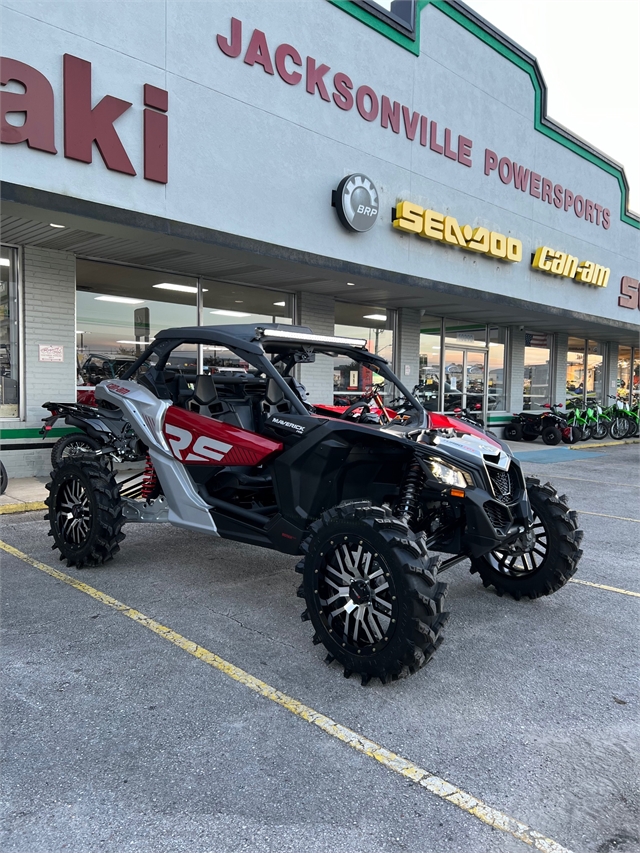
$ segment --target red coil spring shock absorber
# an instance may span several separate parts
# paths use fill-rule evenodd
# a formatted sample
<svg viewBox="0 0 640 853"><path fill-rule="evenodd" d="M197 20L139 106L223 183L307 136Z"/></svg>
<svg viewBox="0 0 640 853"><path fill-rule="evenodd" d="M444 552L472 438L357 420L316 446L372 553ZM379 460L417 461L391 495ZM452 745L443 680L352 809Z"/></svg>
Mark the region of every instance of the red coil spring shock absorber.
<svg viewBox="0 0 640 853"><path fill-rule="evenodd" d="M141 494L144 499L148 499L154 496L158 486L158 479L149 454L146 455L146 466L143 475L142 486L142 490Z"/></svg>

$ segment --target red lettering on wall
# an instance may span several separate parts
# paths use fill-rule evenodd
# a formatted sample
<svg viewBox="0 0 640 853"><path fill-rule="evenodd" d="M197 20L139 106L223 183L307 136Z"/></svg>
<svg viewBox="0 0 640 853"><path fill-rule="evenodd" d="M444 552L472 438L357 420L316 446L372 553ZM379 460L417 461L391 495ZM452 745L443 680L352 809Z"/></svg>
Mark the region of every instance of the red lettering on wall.
<svg viewBox="0 0 640 853"><path fill-rule="evenodd" d="M315 94L316 87L321 97L324 101L331 101L325 84L324 77L330 70L330 66L323 64L316 66L316 61L311 57L307 57L306 64L306 72L307 76L306 85L306 91L311 94Z"/></svg>
<svg viewBox="0 0 640 853"><path fill-rule="evenodd" d="M54 141L54 95L51 85L45 76L31 66L13 59L2 57L0 61L0 82L5 87L12 79L22 84L26 90L22 93L4 91L0 94L1 108L1 124L0 141L6 144L15 144L25 141L30 148L56 154L57 150ZM24 113L24 121L20 127L7 122L7 113Z"/></svg>
<svg viewBox="0 0 640 853"><path fill-rule="evenodd" d="M602 212L602 227L607 231L610 227L610 210L606 208Z"/></svg>
<svg viewBox="0 0 640 853"><path fill-rule="evenodd" d="M279 75L284 81L290 85L296 85L302 80L302 73L295 71L288 71L286 67L285 61L288 57L296 66L302 67L302 60L300 55L296 49L290 45L285 43L278 46L275 52L275 59L276 69Z"/></svg>
<svg viewBox="0 0 640 853"><path fill-rule="evenodd" d="M600 221L602 212L603 210L602 206L598 204L594 204L594 207L596 211L596 224L600 226Z"/></svg>
<svg viewBox="0 0 640 853"><path fill-rule="evenodd" d="M383 94L381 102L381 126L386 128L390 125L394 133L398 134L400 130L400 102L394 101L392 105L388 97Z"/></svg>
<svg viewBox="0 0 640 853"><path fill-rule="evenodd" d="M485 149L485 155L484 174L489 175L491 171L496 170L498 165L498 158L497 154L489 149Z"/></svg>
<svg viewBox="0 0 640 853"><path fill-rule="evenodd" d="M457 158L459 163L468 167L472 166L471 154L473 141L463 136L458 136L458 147Z"/></svg>
<svg viewBox="0 0 640 853"><path fill-rule="evenodd" d="M379 106L377 95L371 87L365 85L359 87L356 93L356 103L357 109L361 116L367 121L371 122L375 120L378 114ZM365 98L369 98L370 105L368 109L365 106Z"/></svg>
<svg viewBox="0 0 640 853"><path fill-rule="evenodd" d="M403 105L402 108L403 119L406 137L412 142L415 137L420 117L418 112L411 113L411 118L409 119L410 112L408 108Z"/></svg>
<svg viewBox="0 0 640 853"><path fill-rule="evenodd" d="M451 131L449 128L445 128L444 135L444 156L457 162L457 153L451 147Z"/></svg>
<svg viewBox="0 0 640 853"><path fill-rule="evenodd" d="M513 180L515 188L525 192L527 188L529 180L530 170L523 167L514 162L513 165Z"/></svg>
<svg viewBox="0 0 640 853"><path fill-rule="evenodd" d="M585 205L585 220L592 222L594 221L594 203L590 200L586 198Z"/></svg>
<svg viewBox="0 0 640 853"><path fill-rule="evenodd" d="M427 145L427 141L428 119L426 116L422 115L420 121L420 145L426 147Z"/></svg>
<svg viewBox="0 0 640 853"><path fill-rule="evenodd" d="M563 203L563 196L564 190L561 184L557 184L554 186L553 199L553 203L556 208L561 208Z"/></svg>
<svg viewBox="0 0 640 853"><path fill-rule="evenodd" d="M581 195L577 195L574 199L574 212L577 217L582 218L584 210L584 199Z"/></svg>
<svg viewBox="0 0 640 853"><path fill-rule="evenodd" d="M565 189L564 200L564 210L566 211L572 206L574 198L574 194L569 189Z"/></svg>
<svg viewBox="0 0 640 853"><path fill-rule="evenodd" d="M252 66L255 64L261 65L266 73L273 75L274 71L265 34L261 30L255 29L252 34L244 59L245 64Z"/></svg>
<svg viewBox="0 0 640 853"><path fill-rule="evenodd" d="M542 178L542 192L541 197L543 201L546 201L550 204L552 204L552 182L546 178Z"/></svg>
<svg viewBox="0 0 640 853"><path fill-rule="evenodd" d="M513 165L509 158L505 157L502 157L499 162L498 167L499 177L503 184L507 184L510 183L513 175Z"/></svg>
<svg viewBox="0 0 640 853"><path fill-rule="evenodd" d="M235 58L239 56L241 52L242 40L242 22L238 19L231 17L231 38L227 39L219 34L216 40L221 51L231 58Z"/></svg>
<svg viewBox="0 0 640 853"><path fill-rule="evenodd" d="M430 149L434 151L439 154L443 154L444 149L442 145L437 142L437 122L432 121L430 125Z"/></svg>
<svg viewBox="0 0 640 853"><path fill-rule="evenodd" d="M135 171L114 126L114 121L131 107L131 103L109 95L104 96L95 107L91 107L92 100L91 83L91 63L65 53L63 63L64 91L64 139L65 157L88 163L92 162L92 145L95 141L105 164L108 169L135 176Z"/></svg>
<svg viewBox="0 0 640 853"><path fill-rule="evenodd" d="M333 95L334 103L341 109L348 111L352 109L354 102L354 98L350 90L353 90L353 83L349 77L341 72L337 72L334 76L334 87L336 90Z"/></svg>
<svg viewBox="0 0 640 853"><path fill-rule="evenodd" d="M533 197L540 198L541 196L540 190L541 176L535 172L531 172L530 179L530 193Z"/></svg>
<svg viewBox="0 0 640 853"><path fill-rule="evenodd" d="M630 309L638 309L640 306L640 296L639 292L640 284L636 279L626 276L621 278L620 295L618 298L618 306Z"/></svg>
<svg viewBox="0 0 640 853"><path fill-rule="evenodd" d="M168 91L146 84L144 88L144 104L161 112L156 112L152 109L144 109L144 175L146 179L166 184L168 180L168 118L165 114L168 109Z"/></svg>

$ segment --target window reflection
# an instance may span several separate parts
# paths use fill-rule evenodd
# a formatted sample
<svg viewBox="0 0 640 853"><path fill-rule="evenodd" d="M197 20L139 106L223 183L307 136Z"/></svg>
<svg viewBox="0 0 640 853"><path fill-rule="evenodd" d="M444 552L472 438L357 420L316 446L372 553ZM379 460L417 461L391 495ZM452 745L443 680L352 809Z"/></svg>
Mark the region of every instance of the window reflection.
<svg viewBox="0 0 640 853"><path fill-rule="evenodd" d="M547 403L551 403L550 394L550 371L551 349L553 338L551 334L540 332L525 332L524 384L523 394L525 410L538 408Z"/></svg>

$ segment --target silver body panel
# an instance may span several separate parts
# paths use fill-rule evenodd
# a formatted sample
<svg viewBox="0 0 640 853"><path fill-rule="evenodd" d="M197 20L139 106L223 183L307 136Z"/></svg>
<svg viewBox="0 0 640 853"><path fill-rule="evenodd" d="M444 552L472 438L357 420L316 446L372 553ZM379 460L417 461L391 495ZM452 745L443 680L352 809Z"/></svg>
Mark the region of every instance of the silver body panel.
<svg viewBox="0 0 640 853"><path fill-rule="evenodd" d="M122 410L139 439L148 447L151 460L163 490L166 503L157 507L158 513L153 510L145 512L130 507L126 514L129 521L168 522L174 525L219 536L216 526L211 515L210 507L197 492L193 482L182 464L173 456L162 431L166 411L172 405L171 401L161 400L138 383L124 380L114 380L101 383L95 389L96 399L107 401Z"/></svg>

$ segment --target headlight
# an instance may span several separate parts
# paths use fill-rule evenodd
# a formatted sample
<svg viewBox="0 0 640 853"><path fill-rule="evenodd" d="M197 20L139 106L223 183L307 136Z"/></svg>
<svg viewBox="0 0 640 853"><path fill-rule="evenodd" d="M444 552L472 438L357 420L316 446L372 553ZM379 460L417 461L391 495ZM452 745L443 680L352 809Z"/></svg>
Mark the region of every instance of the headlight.
<svg viewBox="0 0 640 853"><path fill-rule="evenodd" d="M456 468L450 467L440 462L434 461L430 461L428 464L435 479L444 484L464 489L467 487L468 483L462 471Z"/></svg>

